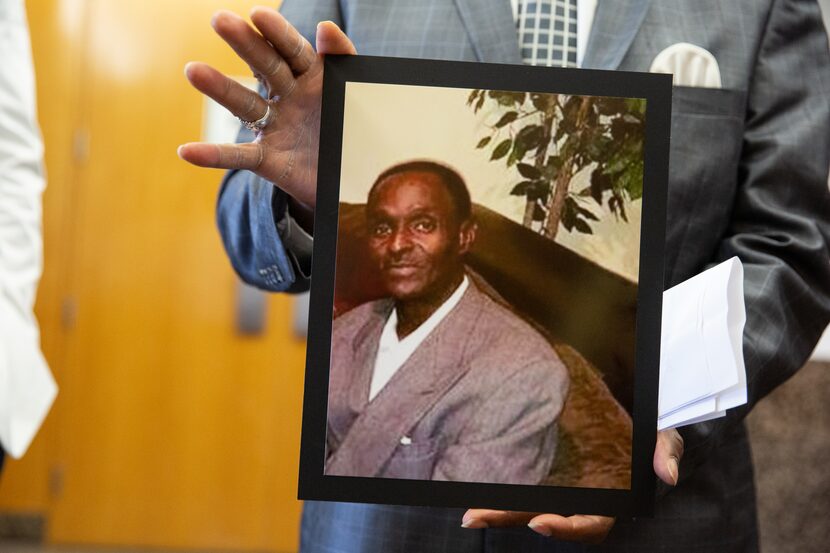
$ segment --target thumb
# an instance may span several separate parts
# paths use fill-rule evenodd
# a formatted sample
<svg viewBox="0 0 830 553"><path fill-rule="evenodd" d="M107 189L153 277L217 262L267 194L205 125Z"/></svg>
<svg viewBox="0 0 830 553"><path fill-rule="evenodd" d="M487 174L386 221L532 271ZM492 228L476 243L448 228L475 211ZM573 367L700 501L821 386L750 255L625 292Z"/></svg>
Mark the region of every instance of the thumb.
<svg viewBox="0 0 830 553"><path fill-rule="evenodd" d="M353 44L347 36L336 24L331 21L323 21L318 24L316 35L316 49L319 54L348 54L353 55L357 53Z"/></svg>
<svg viewBox="0 0 830 553"><path fill-rule="evenodd" d="M658 431L653 461L653 467L655 472L660 479L666 483L673 486L677 484L679 476L679 463L683 455L684 449L683 439L676 429Z"/></svg>

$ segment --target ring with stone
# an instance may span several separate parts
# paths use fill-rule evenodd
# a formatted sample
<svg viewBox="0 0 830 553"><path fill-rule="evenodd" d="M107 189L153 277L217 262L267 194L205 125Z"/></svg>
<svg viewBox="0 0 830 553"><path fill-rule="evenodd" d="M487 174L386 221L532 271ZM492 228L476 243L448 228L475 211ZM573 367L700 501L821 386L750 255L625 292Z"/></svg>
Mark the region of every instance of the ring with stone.
<svg viewBox="0 0 830 553"><path fill-rule="evenodd" d="M272 104L270 101L265 103L267 107L265 114L260 118L254 121L250 121L239 118L240 122L248 129L255 132L263 129L270 121L272 113Z"/></svg>

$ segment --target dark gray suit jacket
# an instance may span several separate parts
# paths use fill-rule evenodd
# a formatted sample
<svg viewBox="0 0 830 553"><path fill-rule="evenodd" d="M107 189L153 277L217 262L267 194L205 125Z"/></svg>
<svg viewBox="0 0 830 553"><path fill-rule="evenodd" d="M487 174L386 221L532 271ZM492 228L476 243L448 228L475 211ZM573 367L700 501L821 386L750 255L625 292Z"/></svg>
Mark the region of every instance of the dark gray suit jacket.
<svg viewBox="0 0 830 553"><path fill-rule="evenodd" d="M751 458L742 419L753 405L802 366L830 317L830 221L830 196L826 187L830 148L830 54L817 3L811 0L599 0L583 66L593 68L647 71L657 53L677 42L689 42L707 49L719 61L723 90L674 87L665 287L677 284L713 264L737 254L744 264L747 320L743 342L750 402L721 419L682 429L686 444L680 485L659 500L655 520L618 521L603 549L617 551L750 551L758 548ZM342 25L362 54L521 63L508 0L285 0L281 11L312 41L316 22L329 18ZM554 546L521 532L492 532L476 538L455 530L459 512L366 506L308 504L303 527L303 551L477 551L503 543L508 551L545 551ZM263 200L271 199L273 187L242 173L229 175L220 202L220 224L231 259L253 283L271 290L303 285L286 259L282 265L267 250L280 241L272 224L262 225ZM285 282L266 281L270 265L280 268ZM337 525L315 523L332 516L352 523ZM274 193L275 216L280 217L281 195Z"/></svg>
<svg viewBox="0 0 830 553"><path fill-rule="evenodd" d="M526 484L538 484L548 475L555 455L558 419L568 388L568 372L547 341L529 325L485 295L471 282L459 303L429 335L371 402L368 398L381 333L393 306L390 300L370 302L357 307L336 319L333 326L328 412L328 456L325 473L334 475Z"/></svg>

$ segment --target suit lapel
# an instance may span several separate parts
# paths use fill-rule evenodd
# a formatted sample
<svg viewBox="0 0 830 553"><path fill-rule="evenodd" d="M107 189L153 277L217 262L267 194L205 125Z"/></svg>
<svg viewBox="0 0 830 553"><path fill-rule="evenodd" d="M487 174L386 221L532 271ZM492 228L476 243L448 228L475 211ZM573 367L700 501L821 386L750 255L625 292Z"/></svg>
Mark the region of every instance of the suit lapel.
<svg viewBox="0 0 830 553"><path fill-rule="evenodd" d="M477 57L481 62L522 64L516 28L509 0L455 0L460 15Z"/></svg>
<svg viewBox="0 0 830 553"><path fill-rule="evenodd" d="M354 359L358 362L349 384L348 395L349 407L356 413L362 413L367 403L372 375L379 345L379 340L384 326L393 306L392 301L384 301L378 303L372 313L372 317L356 336L354 342Z"/></svg>
<svg viewBox="0 0 830 553"><path fill-rule="evenodd" d="M649 4L649 0L599 0L595 14L582 66L591 69L617 69L622 61L643 21Z"/></svg>
<svg viewBox="0 0 830 553"><path fill-rule="evenodd" d="M373 400L366 404L371 376L371 369L368 377L360 377L362 389L359 396L365 401L362 411L327 464L326 473L335 475L374 476L378 474L399 445L400 441L468 370L465 348L470 344L470 330L478 317L481 307L480 293L471 285L459 304L424 341ZM377 348L375 344L373 356L366 362L373 367Z"/></svg>

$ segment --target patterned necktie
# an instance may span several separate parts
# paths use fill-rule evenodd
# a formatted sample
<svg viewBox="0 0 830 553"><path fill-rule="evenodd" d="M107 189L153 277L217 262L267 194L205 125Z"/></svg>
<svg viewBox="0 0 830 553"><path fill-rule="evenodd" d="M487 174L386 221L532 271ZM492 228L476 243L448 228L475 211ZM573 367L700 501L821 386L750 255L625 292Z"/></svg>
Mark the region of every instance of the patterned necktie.
<svg viewBox="0 0 830 553"><path fill-rule="evenodd" d="M577 67L577 0L512 0L522 57L525 64L566 67Z"/></svg>

